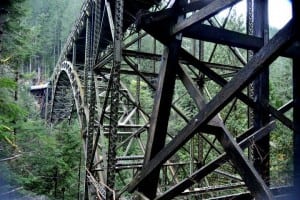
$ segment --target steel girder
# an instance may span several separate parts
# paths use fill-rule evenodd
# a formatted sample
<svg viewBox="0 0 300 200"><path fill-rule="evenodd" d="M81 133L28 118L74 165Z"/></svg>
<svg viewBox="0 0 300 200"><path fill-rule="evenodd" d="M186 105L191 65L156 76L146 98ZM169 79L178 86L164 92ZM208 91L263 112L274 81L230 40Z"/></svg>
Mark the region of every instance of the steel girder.
<svg viewBox="0 0 300 200"><path fill-rule="evenodd" d="M276 120L295 132L294 143L298 142L297 103L297 57L299 50L296 42L299 35L295 28L300 24L297 20L296 3L293 3L295 17L269 41L268 36L267 1L248 0L248 9L245 14L247 22L247 30L225 29L230 18L232 8L239 0L190 1L179 0L175 1L101 0L95 1L89 0L84 3L80 14L62 52L53 76L53 91L51 115L51 122L71 117L72 110L76 108L84 142L86 165L85 198L129 198L133 195L151 199L167 199L185 196L200 198L243 198L272 199L282 191L272 189L270 184L269 143L269 135L276 127ZM269 66L280 55L294 58L294 98L280 108L270 104L268 96ZM236 106L248 107L253 111L253 115L242 115L250 126L242 126L241 131L234 134L226 121L232 116ZM224 55L231 54L234 59L231 63L214 63L217 47L228 48ZM183 100L185 97L196 110L185 111ZM227 15L221 19L215 15L226 8L230 8ZM294 108L294 121L284 114ZM248 96L243 90L250 85L253 89ZM296 167L294 185L299 183ZM209 41L213 51L207 53L207 45ZM251 146L256 149L250 148L248 158L244 150ZM299 152L295 144L295 156ZM294 158L295 166L299 160ZM209 98L211 92L215 97ZM244 56L247 50L249 57Z"/></svg>

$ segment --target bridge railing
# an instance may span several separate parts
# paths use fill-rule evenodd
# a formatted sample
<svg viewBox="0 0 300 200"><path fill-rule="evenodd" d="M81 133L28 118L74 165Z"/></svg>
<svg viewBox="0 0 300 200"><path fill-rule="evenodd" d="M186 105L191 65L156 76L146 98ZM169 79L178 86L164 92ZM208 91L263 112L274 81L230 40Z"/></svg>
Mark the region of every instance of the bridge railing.
<svg viewBox="0 0 300 200"><path fill-rule="evenodd" d="M91 1L93 0L85 0L81 8L80 13L80 14L75 21L72 29L69 34L67 39L65 43L58 59L55 66L55 69L51 77L51 80L54 80L54 77L57 72L58 74L60 64L65 60L67 52L72 48L72 46L82 30L85 24L85 21L86 17L90 11L91 7Z"/></svg>

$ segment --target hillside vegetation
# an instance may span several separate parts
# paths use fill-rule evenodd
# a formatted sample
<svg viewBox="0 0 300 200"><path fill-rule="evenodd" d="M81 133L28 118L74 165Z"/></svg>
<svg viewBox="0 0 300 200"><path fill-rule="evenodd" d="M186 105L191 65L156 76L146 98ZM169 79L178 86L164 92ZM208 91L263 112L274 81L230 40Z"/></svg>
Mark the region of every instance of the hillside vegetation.
<svg viewBox="0 0 300 200"><path fill-rule="evenodd" d="M83 0L6 0L1 9L0 18L1 39L0 72L0 170L7 170L6 178L10 183L24 188L24 193L30 191L36 194L45 195L51 199L75 199L80 195L83 163L82 156L82 147L80 135L80 129L76 120L66 121L54 126L47 124L40 116L37 100L29 93L29 87L33 84L39 84L47 82L52 73L65 40L79 12ZM292 133L281 124L277 122L277 127L271 135L271 185L289 184L292 170ZM290 99L292 94L291 81L291 63L290 59L278 58L270 68L270 104L277 108L283 105ZM229 129L232 133L240 133L248 126L245 116L247 108L241 102L237 101L235 115L228 118L227 124ZM177 84L175 98L179 97L178 106L190 117L196 114L195 106L190 98L182 96L183 85ZM225 57L223 52L229 50L223 46L218 46L214 60L210 60L216 63L225 63L239 66L240 62L229 53ZM151 108L153 95L141 80L141 103L148 112ZM231 25L231 29L244 30L244 21L238 16L234 15ZM170 123L170 131L174 133L182 128L181 120L174 117ZM207 83L210 92L213 96L220 88L212 83ZM136 80L127 80L133 91L136 87ZM213 49L213 44L205 43L207 52ZM190 41L185 41L183 45L188 49L191 45ZM209 54L204 56L204 60L209 61ZM225 118L225 112L220 114ZM287 114L291 119L292 113ZM271 29L271 33L277 31Z"/></svg>

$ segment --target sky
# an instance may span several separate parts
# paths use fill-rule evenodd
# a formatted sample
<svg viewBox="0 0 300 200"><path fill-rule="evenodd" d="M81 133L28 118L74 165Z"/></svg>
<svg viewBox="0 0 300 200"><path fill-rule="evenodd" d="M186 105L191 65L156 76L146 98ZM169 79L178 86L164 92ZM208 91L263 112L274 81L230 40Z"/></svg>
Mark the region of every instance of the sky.
<svg viewBox="0 0 300 200"><path fill-rule="evenodd" d="M292 11L291 4L289 0L269 0L269 20L270 26L273 26L277 28L280 28L286 24L292 16Z"/></svg>
<svg viewBox="0 0 300 200"><path fill-rule="evenodd" d="M292 0L267 0L270 2L268 3L269 9L269 25L278 29L282 28L289 20L291 18L292 12L291 3L290 1ZM236 10L238 14L245 14L246 6L246 0L244 0L242 1L236 5ZM224 18L226 15L227 11L225 11L220 13L222 16L224 12ZM174 0L164 0L167 2L171 2L169 1L174 2ZM172 3L169 5L171 6L173 4Z"/></svg>
<svg viewBox="0 0 300 200"><path fill-rule="evenodd" d="M276 28L280 29L281 28L288 22L291 17L292 13L290 0L269 0L269 25ZM236 10L241 12L241 14L245 12L246 6L246 0L244 0L238 4Z"/></svg>

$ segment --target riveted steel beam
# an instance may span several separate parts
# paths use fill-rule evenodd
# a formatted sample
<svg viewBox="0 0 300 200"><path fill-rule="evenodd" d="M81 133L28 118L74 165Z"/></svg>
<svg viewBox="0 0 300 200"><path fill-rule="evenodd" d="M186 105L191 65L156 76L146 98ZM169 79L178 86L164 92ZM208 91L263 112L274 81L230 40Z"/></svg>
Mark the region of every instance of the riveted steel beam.
<svg viewBox="0 0 300 200"><path fill-rule="evenodd" d="M134 190L139 184L143 180L151 174L155 170L156 170L169 158L184 144L197 132L201 130L201 126L208 122L212 117L218 113L223 106L227 103L252 79L262 70L264 65L268 64L274 60L279 54L283 49L290 45L291 41L294 37L294 31L293 24L294 23L290 22L277 34L273 37L267 45L263 47L239 73L225 86L199 114L194 117L186 127L182 129L172 141L166 145L166 147L159 152L134 179L129 186L129 191Z"/></svg>

